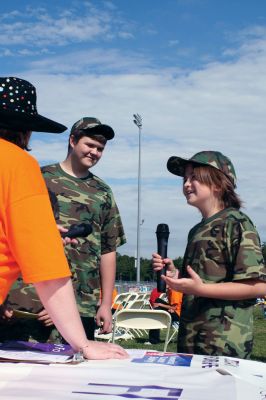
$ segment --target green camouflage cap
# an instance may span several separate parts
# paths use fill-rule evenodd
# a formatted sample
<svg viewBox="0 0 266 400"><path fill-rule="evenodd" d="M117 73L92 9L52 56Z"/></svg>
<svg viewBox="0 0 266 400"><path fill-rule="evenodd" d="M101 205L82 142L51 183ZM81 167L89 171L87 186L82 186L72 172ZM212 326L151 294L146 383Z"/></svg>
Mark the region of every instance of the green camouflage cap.
<svg viewBox="0 0 266 400"><path fill-rule="evenodd" d="M114 135L114 131L113 130L110 126L103 124L99 121L99 119L92 117L84 117L79 120L72 126L70 134L73 135L79 131L81 130L86 131L92 130L90 135L100 135L104 136L107 140L113 139ZM90 134L90 132L87 133Z"/></svg>
<svg viewBox="0 0 266 400"><path fill-rule="evenodd" d="M231 181L235 188L236 184L236 176L234 167L232 163L229 158L225 156L221 153L216 151L203 151L197 153L189 159L185 159L177 156L173 156L168 159L167 165L167 169L172 173L179 176L183 177L185 173L185 169L186 165L190 163L202 165L207 165L215 168L219 170L225 174Z"/></svg>

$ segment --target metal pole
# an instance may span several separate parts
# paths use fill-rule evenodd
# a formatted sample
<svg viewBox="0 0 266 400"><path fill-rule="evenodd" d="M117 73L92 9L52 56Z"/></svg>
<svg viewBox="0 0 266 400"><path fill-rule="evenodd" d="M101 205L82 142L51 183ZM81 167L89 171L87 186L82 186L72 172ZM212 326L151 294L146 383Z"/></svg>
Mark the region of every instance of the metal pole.
<svg viewBox="0 0 266 400"><path fill-rule="evenodd" d="M138 168L138 199L137 220L137 254L136 258L137 276L137 283L141 282L140 281L140 237L141 215L141 137L142 123L142 119L140 115L139 114L135 114L133 115L134 119L133 122L138 126L139 130L139 141Z"/></svg>

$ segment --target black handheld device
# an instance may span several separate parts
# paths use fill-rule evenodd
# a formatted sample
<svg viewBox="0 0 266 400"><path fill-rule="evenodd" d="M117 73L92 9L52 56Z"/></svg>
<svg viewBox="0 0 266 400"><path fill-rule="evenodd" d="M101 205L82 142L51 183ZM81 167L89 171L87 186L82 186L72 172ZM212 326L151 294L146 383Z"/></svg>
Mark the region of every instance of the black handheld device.
<svg viewBox="0 0 266 400"><path fill-rule="evenodd" d="M75 224L71 225L68 231L60 234L62 238L68 237L72 239L72 238L81 237L85 237L92 233L92 228L90 224L84 223L80 223L82 224Z"/></svg>
<svg viewBox="0 0 266 400"><path fill-rule="evenodd" d="M167 224L159 224L157 227L156 233L157 239L157 252L163 259L168 257L167 256L167 250L169 234L169 228ZM161 279L161 275L165 275L166 273L166 268L165 266L162 270L158 271L157 272L157 290L160 292L166 292L166 286L165 282Z"/></svg>

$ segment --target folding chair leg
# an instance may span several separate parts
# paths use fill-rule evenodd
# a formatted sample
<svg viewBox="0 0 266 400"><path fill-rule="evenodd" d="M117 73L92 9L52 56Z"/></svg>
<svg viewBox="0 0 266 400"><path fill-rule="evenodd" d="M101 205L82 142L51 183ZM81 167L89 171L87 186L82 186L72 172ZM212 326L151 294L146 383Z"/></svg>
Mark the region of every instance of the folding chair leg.
<svg viewBox="0 0 266 400"><path fill-rule="evenodd" d="M174 322L171 326L171 327L173 330L172 335L171 333L170 337L168 341L168 345L178 333L179 326L179 322Z"/></svg>

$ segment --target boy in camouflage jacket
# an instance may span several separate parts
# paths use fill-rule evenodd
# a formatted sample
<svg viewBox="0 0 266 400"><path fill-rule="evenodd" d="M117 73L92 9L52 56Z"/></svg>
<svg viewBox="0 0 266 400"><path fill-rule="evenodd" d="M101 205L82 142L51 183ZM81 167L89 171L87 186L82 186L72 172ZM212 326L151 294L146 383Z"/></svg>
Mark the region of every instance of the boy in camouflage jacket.
<svg viewBox="0 0 266 400"><path fill-rule="evenodd" d="M242 358L249 358L252 350L253 338L253 307L256 298L266 294L266 271L261 250L260 240L257 232L249 217L240 211L241 201L235 192L236 182L236 177L233 165L229 159L219 152L211 151L201 151L188 160L174 156L168 160L167 167L170 172L184 178L183 191L188 204L198 208L203 217L200 223L193 227L189 232L187 245L184 257L182 270L178 272L170 258L163 259L155 253L152 261L154 270L158 271L166 265L170 276L162 277L173 290L184 292L181 314L178 341L178 352L209 355L223 355Z"/></svg>

